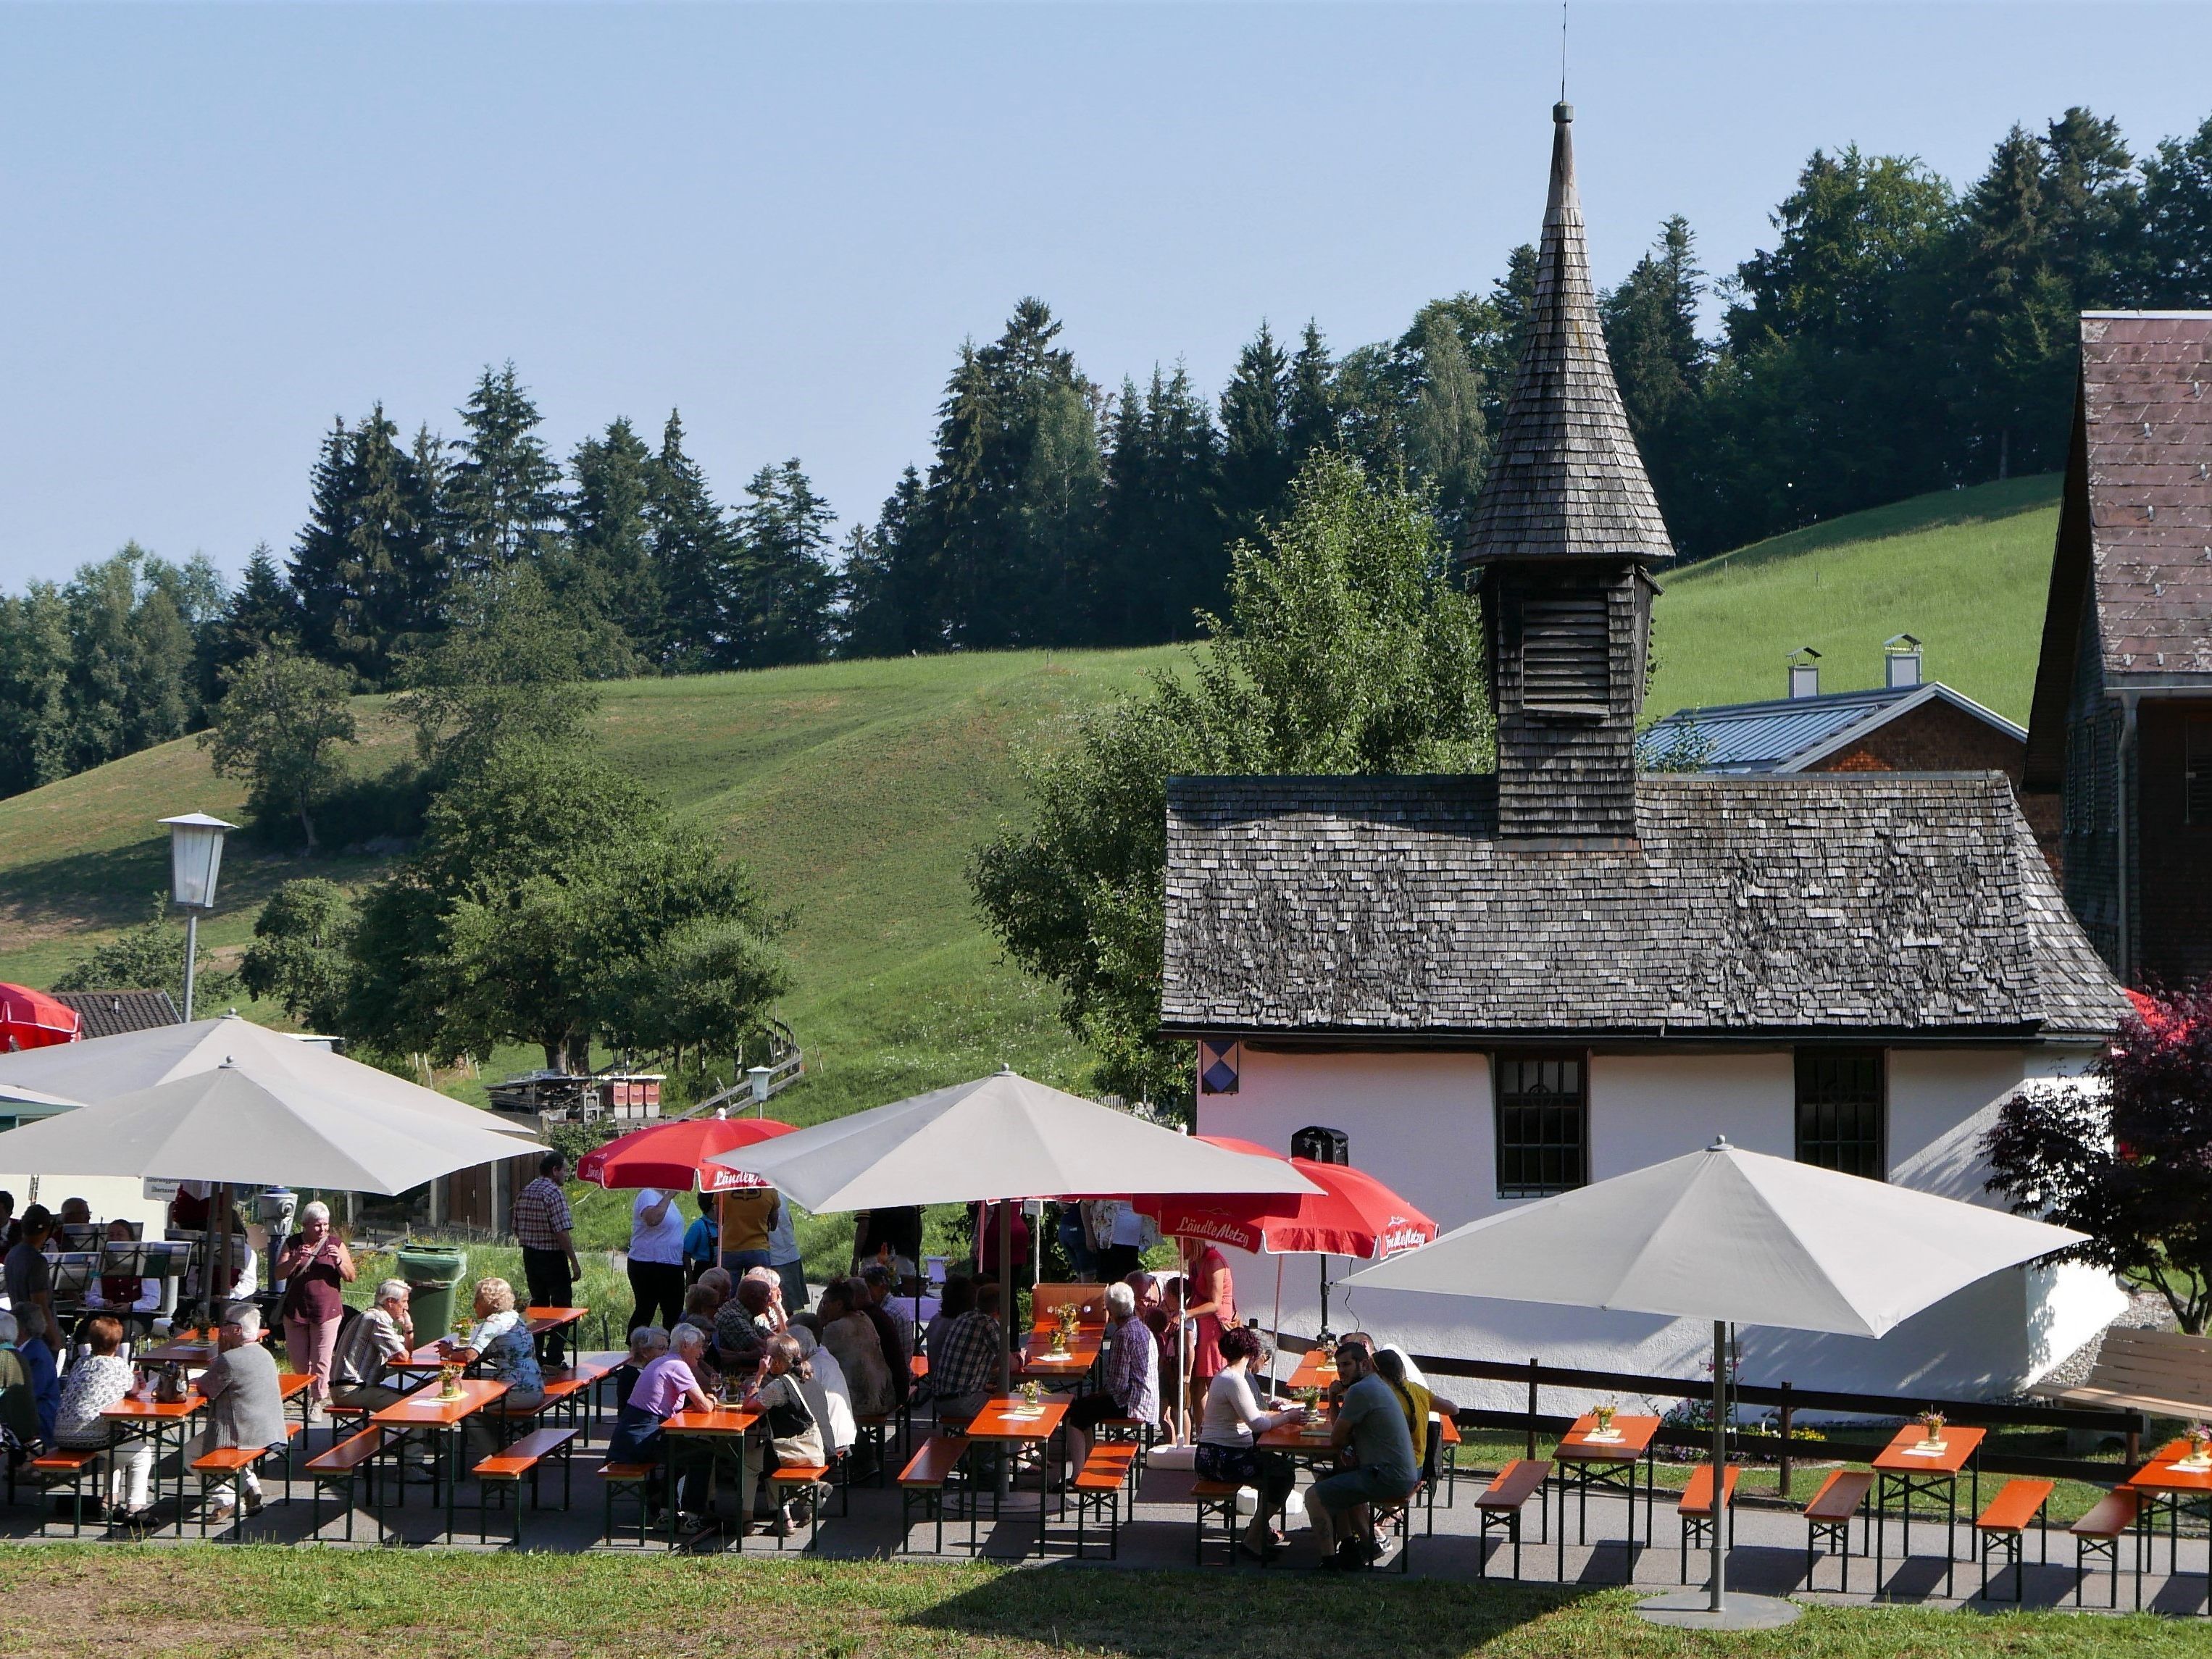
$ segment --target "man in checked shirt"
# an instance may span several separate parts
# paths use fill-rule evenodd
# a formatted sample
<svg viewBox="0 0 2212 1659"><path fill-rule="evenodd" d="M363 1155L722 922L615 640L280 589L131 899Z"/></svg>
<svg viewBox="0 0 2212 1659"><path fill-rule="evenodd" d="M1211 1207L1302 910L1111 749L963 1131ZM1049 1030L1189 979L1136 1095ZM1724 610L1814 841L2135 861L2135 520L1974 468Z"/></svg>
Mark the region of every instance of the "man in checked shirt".
<svg viewBox="0 0 2212 1659"><path fill-rule="evenodd" d="M567 1173L567 1160L560 1152L548 1152L541 1160L539 1175L518 1194L512 1207L511 1224L521 1249L528 1306L568 1307L581 1269L572 1239L573 1215L562 1186ZM544 1364L551 1369L563 1364L565 1329L556 1329L546 1337Z"/></svg>

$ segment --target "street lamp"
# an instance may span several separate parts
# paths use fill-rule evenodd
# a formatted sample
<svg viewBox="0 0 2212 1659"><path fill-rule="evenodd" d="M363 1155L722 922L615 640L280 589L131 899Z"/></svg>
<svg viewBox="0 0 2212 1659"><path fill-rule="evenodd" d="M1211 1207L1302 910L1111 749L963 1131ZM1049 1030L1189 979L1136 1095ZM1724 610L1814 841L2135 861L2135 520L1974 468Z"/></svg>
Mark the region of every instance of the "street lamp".
<svg viewBox="0 0 2212 1659"><path fill-rule="evenodd" d="M766 1066L755 1066L747 1069L747 1075L755 1103L757 1117L763 1115L765 1104L769 1097L773 1069Z"/></svg>
<svg viewBox="0 0 2212 1659"><path fill-rule="evenodd" d="M183 1018L188 1023L192 1019L194 976L196 966L198 914L213 908L225 832L239 827L201 812L160 820L170 828L172 839L172 902L186 911L187 932L185 966Z"/></svg>

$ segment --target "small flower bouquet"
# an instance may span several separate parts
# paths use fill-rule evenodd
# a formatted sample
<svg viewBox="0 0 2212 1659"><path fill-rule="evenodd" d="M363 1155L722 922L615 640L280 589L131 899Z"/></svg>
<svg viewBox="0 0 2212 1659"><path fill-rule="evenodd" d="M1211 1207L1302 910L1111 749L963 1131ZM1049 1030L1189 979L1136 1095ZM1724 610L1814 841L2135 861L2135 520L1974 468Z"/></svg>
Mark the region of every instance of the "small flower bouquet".
<svg viewBox="0 0 2212 1659"><path fill-rule="evenodd" d="M1022 1385L1021 1395L1025 1405L1033 1408L1039 1406L1041 1399L1041 1387L1038 1382L1033 1379L1026 1382Z"/></svg>
<svg viewBox="0 0 2212 1659"><path fill-rule="evenodd" d="M439 1368L440 1389L439 1398L445 1401L457 1400L461 1397L463 1391L460 1386L462 1367L457 1364L447 1363Z"/></svg>
<svg viewBox="0 0 2212 1659"><path fill-rule="evenodd" d="M1595 1425L1593 1438L1608 1439L1613 1437L1617 1407L1610 1403L1597 1405L1592 1412Z"/></svg>
<svg viewBox="0 0 2212 1659"><path fill-rule="evenodd" d="M1919 1443L1922 1449L1931 1450L1939 1449L1944 1446L1943 1431L1947 1419L1941 1412L1931 1409L1919 1414L1916 1420L1923 1430L1923 1437Z"/></svg>
<svg viewBox="0 0 2212 1659"><path fill-rule="evenodd" d="M2194 1472L2212 1470L2212 1425L2198 1422L2190 1425L2184 1432L2188 1452L2178 1463L2177 1467Z"/></svg>

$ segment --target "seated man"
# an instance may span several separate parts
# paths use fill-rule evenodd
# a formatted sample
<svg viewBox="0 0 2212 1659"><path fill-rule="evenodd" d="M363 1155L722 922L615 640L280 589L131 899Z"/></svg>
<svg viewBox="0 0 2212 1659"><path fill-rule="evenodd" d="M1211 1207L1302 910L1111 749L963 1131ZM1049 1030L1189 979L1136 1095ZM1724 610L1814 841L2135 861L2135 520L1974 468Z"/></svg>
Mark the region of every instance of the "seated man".
<svg viewBox="0 0 2212 1659"><path fill-rule="evenodd" d="M262 1343L261 1312L250 1303L233 1303L225 1310L218 1333L219 1352L198 1377L198 1390L209 1400L210 1427L187 1449L187 1462L218 1448L270 1446L284 1442L287 1433L279 1377L274 1358ZM237 1511L230 1479L220 1476L210 1483L209 1522L225 1522ZM247 1468L240 1474L246 1515L258 1514L263 1504L258 1473Z"/></svg>
<svg viewBox="0 0 2212 1659"><path fill-rule="evenodd" d="M375 1411L397 1402L408 1390L405 1374L390 1370L390 1362L406 1358L415 1345L407 1282L388 1278L377 1285L373 1303L346 1328L333 1353L331 1368L332 1404Z"/></svg>
<svg viewBox="0 0 2212 1659"><path fill-rule="evenodd" d="M981 1281L975 1285L974 1309L954 1323L944 1341L942 1357L933 1357L928 1384L941 1423L963 1427L1000 1389L1001 1369L1010 1352L1000 1320L1001 1287L994 1281Z"/></svg>
<svg viewBox="0 0 2212 1659"><path fill-rule="evenodd" d="M889 1264L872 1261L861 1269L860 1276L872 1305L880 1310L897 1337L901 1354L909 1361L919 1350L916 1345L917 1334L910 1299L902 1304L897 1293L898 1276Z"/></svg>
<svg viewBox="0 0 2212 1659"><path fill-rule="evenodd" d="M1100 1423L1109 1419L1130 1419L1149 1428L1158 1421L1158 1346L1149 1328L1138 1316L1134 1293L1127 1283L1109 1284L1106 1291L1109 1346L1103 1363L1100 1391L1080 1395L1072 1401L1065 1419L1067 1447L1073 1469L1079 1472L1091 1450L1091 1435Z"/></svg>
<svg viewBox="0 0 2212 1659"><path fill-rule="evenodd" d="M1365 1512L1370 1504L1400 1502L1410 1494L1417 1482L1419 1468L1401 1398L1375 1369L1370 1350L1348 1339L1338 1346L1335 1356L1343 1391L1332 1430L1332 1443L1349 1455L1348 1466L1314 1484L1306 1495L1306 1510L1327 1570L1365 1566L1376 1553Z"/></svg>

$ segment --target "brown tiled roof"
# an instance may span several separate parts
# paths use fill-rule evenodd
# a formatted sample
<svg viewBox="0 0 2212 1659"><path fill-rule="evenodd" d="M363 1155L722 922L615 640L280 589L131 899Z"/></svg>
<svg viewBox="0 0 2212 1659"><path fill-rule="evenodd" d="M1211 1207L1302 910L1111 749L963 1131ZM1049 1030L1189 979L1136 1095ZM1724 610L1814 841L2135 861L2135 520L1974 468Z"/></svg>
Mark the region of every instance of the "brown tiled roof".
<svg viewBox="0 0 2212 1659"><path fill-rule="evenodd" d="M79 992L55 992L49 994L81 1015L82 1038L89 1040L181 1023L179 1016L168 994L164 990L119 989Z"/></svg>
<svg viewBox="0 0 2212 1659"><path fill-rule="evenodd" d="M2125 1012L2124 994L2069 914L2003 777L1994 774L1862 774L1746 777L1647 775L1638 781L1638 842L1613 850L1528 851L1498 836L1495 777L1177 778L1169 787L1163 1027L1170 1032L1512 1040L1552 1035L1667 1037L2105 1037Z"/></svg>
<svg viewBox="0 0 2212 1659"><path fill-rule="evenodd" d="M2087 314L2081 318L2081 392L2095 597L2106 681L2135 675L2212 674L2212 313Z"/></svg>
<svg viewBox="0 0 2212 1659"><path fill-rule="evenodd" d="M1652 563L1672 559L1674 550L1632 434L1607 356L1589 269L1572 154L1571 106L1557 106L1551 179L1533 301L1520 363L1489 469L1462 541L1461 557L1475 563L1512 558L1623 557Z"/></svg>

